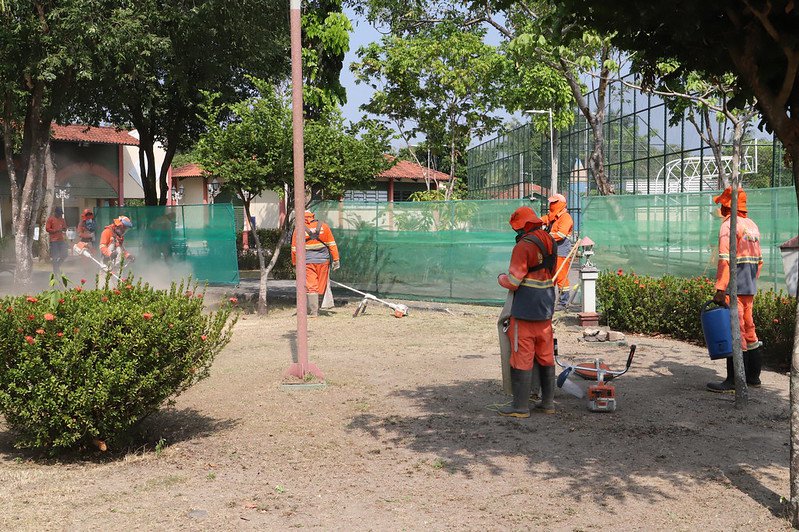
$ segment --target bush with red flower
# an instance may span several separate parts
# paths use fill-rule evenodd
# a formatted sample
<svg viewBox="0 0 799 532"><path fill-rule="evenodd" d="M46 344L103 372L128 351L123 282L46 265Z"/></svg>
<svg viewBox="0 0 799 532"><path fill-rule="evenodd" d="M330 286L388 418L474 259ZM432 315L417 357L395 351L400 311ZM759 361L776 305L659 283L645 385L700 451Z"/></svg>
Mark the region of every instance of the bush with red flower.
<svg viewBox="0 0 799 532"><path fill-rule="evenodd" d="M198 292L197 284L173 284L170 290L157 290L142 281L130 282L130 288L120 292L107 283L91 290L81 284L73 287L66 298L63 291L53 290L32 296L7 297L0 301L0 307L7 311L0 313L0 411L16 434L17 447L41 448L53 452L98 440L112 442L171 398L208 376L213 359L230 340L232 327L236 320L232 305L227 302L211 313L204 310L203 299L184 295L187 289Z"/></svg>
<svg viewBox="0 0 799 532"><path fill-rule="evenodd" d="M657 277L640 276L618 272L600 274L597 286L597 295L600 308L602 323L619 330L648 334L666 334L675 338L703 344L704 340L699 314L703 305L712 298L715 292L714 281L706 277L684 278L669 276ZM765 343L764 353L770 365L783 366L788 365L793 347L793 337L795 325L796 298L771 290L761 290L755 298L753 311L758 338Z"/></svg>

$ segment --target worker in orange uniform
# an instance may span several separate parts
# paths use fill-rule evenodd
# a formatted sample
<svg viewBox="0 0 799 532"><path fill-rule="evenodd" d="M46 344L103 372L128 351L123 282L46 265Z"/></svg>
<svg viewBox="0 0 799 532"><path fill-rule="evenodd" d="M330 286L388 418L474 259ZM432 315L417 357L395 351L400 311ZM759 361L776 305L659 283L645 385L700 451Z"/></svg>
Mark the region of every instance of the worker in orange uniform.
<svg viewBox="0 0 799 532"><path fill-rule="evenodd" d="M94 244L96 231L96 226L92 209L85 209L81 215L81 220L78 225L77 230L77 234L80 242L85 244L85 247L89 249L92 253Z"/></svg>
<svg viewBox="0 0 799 532"><path fill-rule="evenodd" d="M747 215L746 193L739 187L738 194L738 212L736 232L736 269L738 313L746 378L746 384L758 388L761 384L760 377L762 361L761 352L762 342L758 340L753 319L753 300L757 291L756 282L763 264L759 228ZM714 198L714 202L720 205L721 215L724 219L719 232L719 254L715 287L716 292L712 300L721 306L729 303L728 288L730 277L730 224L732 193L731 187L727 187L722 194ZM727 363L727 374L725 380L719 383L708 383L707 388L711 391L721 393L735 393L735 378L732 355L726 359Z"/></svg>
<svg viewBox="0 0 799 532"><path fill-rule="evenodd" d="M554 194L548 198L549 204L549 213L542 217L544 224L549 226L550 235L554 238L557 244L557 261L556 270L558 276L555 282L560 294L558 306L564 308L568 305L570 292L569 273L571 262L569 255L572 250L572 244L571 240L574 224L573 220L568 211L565 197L560 194Z"/></svg>
<svg viewBox="0 0 799 532"><path fill-rule="evenodd" d="M320 294L325 293L329 279L329 275L332 261L332 270L337 270L340 266L340 255L333 234L328 224L316 220L313 212L306 210L304 215L305 221L306 278L308 309L308 314L315 317L319 315ZM296 267L296 231L292 236L292 264Z"/></svg>
<svg viewBox="0 0 799 532"><path fill-rule="evenodd" d="M555 272L557 248L554 239L542 228L543 222L530 207L520 207L511 215L510 224L517 234L516 244L512 252L509 271L498 276L498 283L514 293L507 333L511 344L511 355L510 359L513 400L511 405L500 408L499 415L525 418L530 416L529 402L534 363L538 365L542 402L536 406L546 413L554 413L555 364L554 359L554 339L551 319L554 312L555 292L552 278Z"/></svg>
<svg viewBox="0 0 799 532"><path fill-rule="evenodd" d="M112 224L106 226L101 234L99 248L106 265L119 265L123 259L128 262L133 262L134 257L124 249L124 236L127 230L133 227L131 220L126 216L120 216L113 220Z"/></svg>
<svg viewBox="0 0 799 532"><path fill-rule="evenodd" d="M67 228L66 222L63 216L62 207L58 206L54 210L54 214L48 217L46 221L45 229L49 236L50 252L52 267L54 275L59 276L61 263L67 258L68 252L67 243L65 239Z"/></svg>

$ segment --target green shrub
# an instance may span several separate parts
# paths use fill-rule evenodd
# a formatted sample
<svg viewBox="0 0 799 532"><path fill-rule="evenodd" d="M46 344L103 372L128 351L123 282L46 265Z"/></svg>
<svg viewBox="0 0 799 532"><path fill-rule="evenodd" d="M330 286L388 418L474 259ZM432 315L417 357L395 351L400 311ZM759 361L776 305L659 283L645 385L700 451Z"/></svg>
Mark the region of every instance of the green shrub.
<svg viewBox="0 0 799 532"><path fill-rule="evenodd" d="M666 334L678 339L705 344L699 316L702 306L714 296L714 281L705 277L683 278L668 276L657 278L619 273L605 272L600 275L597 286L597 293L602 323L619 330L648 334ZM781 366L788 362L793 348L793 338L795 322L796 299L781 292L759 291L755 298L753 311L758 338L766 344L765 353L771 364Z"/></svg>
<svg viewBox="0 0 799 532"><path fill-rule="evenodd" d="M18 436L17 447L40 448L53 452L98 440L112 442L171 398L208 376L213 359L229 341L235 318L230 304L226 303L216 312L205 313L203 307L203 292L197 292L197 285L175 284L167 291L156 290L141 281L121 283L118 288L107 285L93 290L84 289L82 284L65 291L52 290L33 296L8 297L0 300L0 412Z"/></svg>
<svg viewBox="0 0 799 532"><path fill-rule="evenodd" d="M238 231L237 236L238 265L240 270L259 270L259 265L254 240L250 237L249 242L250 250L243 250L243 233ZM291 262L291 254L290 245L286 244L281 247L281 251L276 264L270 275L275 279L295 279L295 272ZM265 255L265 261L268 264L279 239L281 231L278 229L257 229Z"/></svg>

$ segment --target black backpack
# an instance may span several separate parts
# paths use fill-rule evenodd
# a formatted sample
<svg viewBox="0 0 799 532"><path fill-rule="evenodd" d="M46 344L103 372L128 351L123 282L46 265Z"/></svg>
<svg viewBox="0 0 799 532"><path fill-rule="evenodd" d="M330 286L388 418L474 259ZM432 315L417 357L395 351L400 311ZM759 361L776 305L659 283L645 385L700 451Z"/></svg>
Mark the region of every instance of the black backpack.
<svg viewBox="0 0 799 532"><path fill-rule="evenodd" d="M552 245L552 251L547 253L545 244L540 238L530 233L523 235L522 240L535 244L541 251L543 256L543 261L539 264L528 269L527 273L544 269L548 270L550 275L554 275L557 262L557 245L554 239L551 235L548 235Z"/></svg>

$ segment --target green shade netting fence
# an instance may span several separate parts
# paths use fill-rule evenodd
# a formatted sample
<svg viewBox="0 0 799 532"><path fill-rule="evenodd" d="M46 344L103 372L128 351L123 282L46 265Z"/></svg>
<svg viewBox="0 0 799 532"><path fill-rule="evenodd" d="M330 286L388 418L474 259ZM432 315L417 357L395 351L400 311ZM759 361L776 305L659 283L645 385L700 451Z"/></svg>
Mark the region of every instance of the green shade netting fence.
<svg viewBox="0 0 799 532"><path fill-rule="evenodd" d="M326 202L315 208L317 218L328 223L332 228L341 253L341 269L333 274L333 279L362 290L398 298L489 303L504 302L505 292L496 282L497 275L507 270L515 235L508 225L509 215L520 205L532 205L526 200L372 203ZM596 243L593 261L601 270L622 270L655 276L669 274L681 277L716 276L718 230L721 222L712 200L718 191L667 195L628 195L586 198L587 205L582 214L581 236L588 236ZM785 289L779 245L797 234L799 227L794 188L747 190L750 216L760 227L764 260L760 288Z"/></svg>
<svg viewBox="0 0 799 532"><path fill-rule="evenodd" d="M642 275L659 276L666 274L682 277L704 276L715 277L717 263L718 233L722 221L717 212L718 205L712 202L718 191L692 193L655 195L624 195L587 198L582 215L581 235L591 238L596 244L593 262L602 270L618 270L631 271ZM764 263L758 288L786 289L779 245L796 235L799 230L795 192L793 187L747 190L748 215L759 226Z"/></svg>
<svg viewBox="0 0 799 532"><path fill-rule="evenodd" d="M341 253L341 269L332 274L333 279L363 290L387 296L414 299L492 303L503 301L506 293L496 282L497 275L507 270L515 235L508 225L510 214L519 206L530 203L525 200L495 201L419 202L383 203L349 203L327 202L315 208L317 218L328 223L332 229Z"/></svg>
<svg viewBox="0 0 799 532"><path fill-rule="evenodd" d="M179 277L192 275L194 279L211 284L239 284L234 210L231 204L213 204L206 205L102 207L94 209L97 225L97 245L102 229L111 223L114 218L123 215L128 216L135 226L125 234L125 246L137 259L132 269L143 274L149 269L157 271L159 266L165 265L164 274ZM174 221L167 217L167 213L174 213Z"/></svg>

